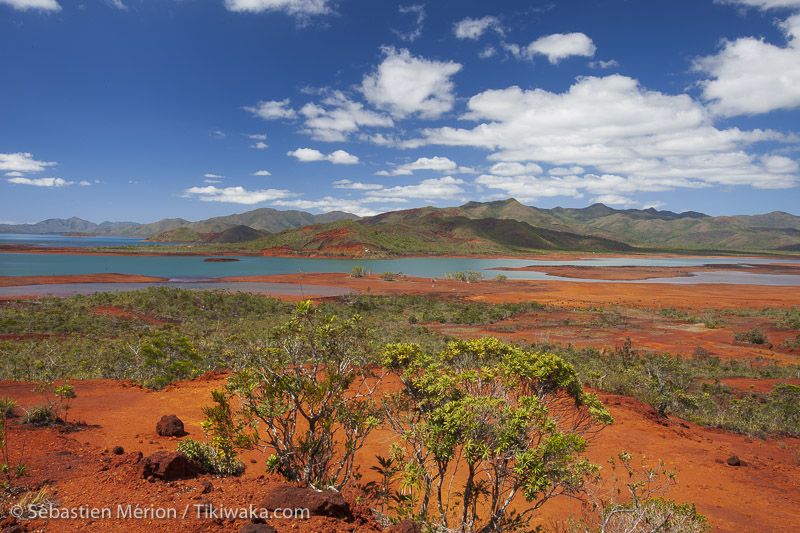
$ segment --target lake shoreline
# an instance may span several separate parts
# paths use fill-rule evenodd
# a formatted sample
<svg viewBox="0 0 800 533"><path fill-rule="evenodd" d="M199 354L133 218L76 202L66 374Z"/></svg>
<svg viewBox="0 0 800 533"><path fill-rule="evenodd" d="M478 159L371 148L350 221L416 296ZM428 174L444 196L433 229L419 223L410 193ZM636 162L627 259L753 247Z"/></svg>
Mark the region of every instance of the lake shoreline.
<svg viewBox="0 0 800 533"><path fill-rule="evenodd" d="M509 259L551 261L594 259L638 258L708 258L725 257L747 259L762 259L766 257L778 259L800 260L798 254L766 253L735 255L728 253L696 251L698 253L652 252L633 252L629 253L559 252L536 254L506 255L476 254L447 254L435 255L413 254L394 255L387 257L364 257L348 255L332 255L320 253L274 253L270 250L266 253L254 253L225 251L213 252L195 252L165 253L146 252L140 253L133 250L126 252L96 251L77 247L40 246L20 244L4 244L0 245L0 253L102 256L143 257L267 257L305 259L380 260L387 260L411 258L478 259Z"/></svg>

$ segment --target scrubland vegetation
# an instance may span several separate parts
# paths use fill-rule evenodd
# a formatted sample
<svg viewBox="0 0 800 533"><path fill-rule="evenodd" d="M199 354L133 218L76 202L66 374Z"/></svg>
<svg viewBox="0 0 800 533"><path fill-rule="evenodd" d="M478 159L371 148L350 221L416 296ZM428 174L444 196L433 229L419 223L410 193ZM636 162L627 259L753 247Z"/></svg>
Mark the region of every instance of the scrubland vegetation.
<svg viewBox="0 0 800 533"><path fill-rule="evenodd" d="M184 439L179 449L199 461L207 473L223 476L242 472L238 451L258 447L271 454L267 467L289 479L321 488L355 486L389 519L414 518L440 531L515 531L545 501L558 494L589 494L587 512L570 526L575 530L591 530L636 516L656 522L665 516L683 520L687 531L704 531L704 521L693 509L661 498L662 492L634 494L627 504L601 495L596 466L582 458L587 436L612 420L609 413L583 386L643 400L666 423L682 424L679 419L759 437L800 435L800 386L778 383L768 392L744 391L722 383L727 378L787 379L800 377L798 365L779 365L759 360L723 360L699 348L691 354L650 353L627 342L602 350L544 343L507 344L490 337L463 341L434 332L433 324L489 325L523 316L565 311L533 302L493 304L418 296L354 295L299 305L257 295L151 287L140 291L9 302L0 307L0 379L40 382L44 402L27 410L26 416L65 420L76 390L67 380L90 378L129 379L155 389L214 370L232 370L227 386L210 397L203 426L206 442ZM398 439L372 465L382 480L363 484L353 457L376 428L396 433ZM714 328L735 314L726 310L704 310L696 314L671 308L650 311L665 320L697 322ZM799 309L737 310L738 315L768 318L776 328L797 329ZM667 486L671 478L663 468L637 469L629 454L620 454L613 465L629 476L659 477ZM627 319L618 309L590 309L592 325L615 328ZM4 423L18 408L11 398L0 401ZM401 384L392 394L376 394L384 378ZM762 330L741 331L743 341L758 343ZM511 500L526 500L528 512L511 513ZM15 467L12 458L3 457L4 473ZM645 486L629 479L628 491ZM467 476L452 478L456 468Z"/></svg>

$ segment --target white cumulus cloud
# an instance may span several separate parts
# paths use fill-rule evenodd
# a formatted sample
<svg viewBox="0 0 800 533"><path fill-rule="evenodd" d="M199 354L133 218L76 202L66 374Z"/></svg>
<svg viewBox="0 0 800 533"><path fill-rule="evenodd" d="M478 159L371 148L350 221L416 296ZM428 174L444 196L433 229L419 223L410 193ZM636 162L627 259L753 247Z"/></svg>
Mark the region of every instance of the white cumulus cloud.
<svg viewBox="0 0 800 533"><path fill-rule="evenodd" d="M299 148L295 150L287 152L287 155L294 157L302 162L328 161L334 164L347 164L345 165L357 164L359 161L358 157L343 150L337 150L327 155L315 149L307 148Z"/></svg>
<svg viewBox="0 0 800 533"><path fill-rule="evenodd" d="M309 134L313 139L329 142L338 142L346 140L348 135L364 127L390 127L394 125L392 118L364 108L363 104L348 99L342 92L336 91L323 100L320 104L308 103L301 108L300 112L305 118L303 132Z"/></svg>
<svg viewBox="0 0 800 533"><path fill-rule="evenodd" d="M192 187L185 190L183 195L186 197L197 196L201 201L233 203L249 205L291 197L297 195L287 190L267 189L249 191L240 186L221 188L211 185L203 187Z"/></svg>
<svg viewBox="0 0 800 533"><path fill-rule="evenodd" d="M461 65L452 61L443 62L412 56L407 49L397 50L393 47L387 47L382 50L386 57L373 73L368 75L363 79L361 89L368 101L377 107L389 110L394 116L403 117L416 114L423 118L435 118L452 109L455 98L453 93L454 87L451 77L461 70Z"/></svg>
<svg viewBox="0 0 800 533"><path fill-rule="evenodd" d="M339 189L364 190L378 190L383 188L383 186L379 184L373 184L357 182L353 182L347 179L343 179L332 182L333 187Z"/></svg>
<svg viewBox="0 0 800 533"><path fill-rule="evenodd" d="M717 3L730 4L736 4L755 7L762 9L783 8L800 8L800 0L717 0Z"/></svg>
<svg viewBox="0 0 800 533"><path fill-rule="evenodd" d="M255 172L251 175L258 176L270 176L271 174L269 171L265 170L260 170Z"/></svg>
<svg viewBox="0 0 800 533"><path fill-rule="evenodd" d="M59 11L61 7L56 0L0 0L0 4L4 3L11 6L16 9L21 10L26 10L33 9L45 11Z"/></svg>
<svg viewBox="0 0 800 533"><path fill-rule="evenodd" d="M537 54L545 55L551 64L556 64L567 57L576 56L592 57L596 51L596 47L592 40L585 33L575 32L566 34L553 34L541 37L528 45L524 50L524 55L528 57L532 57Z"/></svg>
<svg viewBox="0 0 800 533"><path fill-rule="evenodd" d="M486 16L478 19L466 18L454 24L454 32L457 38L462 39L467 39L476 40L489 29L493 29L502 34L503 30L497 17L491 16Z"/></svg>
<svg viewBox="0 0 800 533"><path fill-rule="evenodd" d="M331 11L327 0L224 0L225 7L231 11L240 12L253 12L258 13L272 11L282 11L292 15L298 15L302 16L326 14Z"/></svg>
<svg viewBox="0 0 800 533"><path fill-rule="evenodd" d="M19 152L14 153L0 153L0 171L29 172L39 172L50 166L54 166L58 163L40 161L33 159L32 153Z"/></svg>
<svg viewBox="0 0 800 533"><path fill-rule="evenodd" d="M290 101L288 98L280 101L261 101L255 106L245 106L244 109L265 120L288 119L296 118L297 114L295 110L289 106Z"/></svg>
<svg viewBox="0 0 800 533"><path fill-rule="evenodd" d="M73 184L74 182L65 180L61 178L47 177L49 178L36 178L12 177L7 180L9 183L27 185L42 187L64 187Z"/></svg>
<svg viewBox="0 0 800 533"><path fill-rule="evenodd" d="M488 159L502 163L547 164L556 167L550 173L556 175L580 174L590 167L601 176L617 176L629 190L666 190L678 187L703 187L711 184L730 185L750 185L761 188L786 188L797 184L798 177L791 164L783 159L765 159L745 151L748 146L761 141L785 141L789 139L774 131L715 128L708 109L687 95L671 95L642 88L635 79L617 75L602 78L590 77L581 78L565 93L555 93L540 89L524 90L518 87L486 91L472 97L468 104L468 111L462 118L478 122L473 129L445 127L424 130L425 138L414 143L481 147L493 151ZM530 171L526 184L493 173L481 180L485 186L503 185L505 189L537 185L549 190L562 189L567 195L592 183L587 174L575 180L535 179ZM599 194L620 193L611 189L595 192Z"/></svg>
<svg viewBox="0 0 800 533"><path fill-rule="evenodd" d="M454 178L450 176L436 179L426 179L415 185L397 186L376 191L371 192L370 196L374 198L380 198L384 201L389 201L388 198L406 199L410 198L427 200L446 199L451 199L465 192L461 185L466 185L463 180Z"/></svg>
<svg viewBox="0 0 800 533"><path fill-rule="evenodd" d="M742 38L726 42L718 54L697 59L694 68L709 75L711 79L701 82L704 97L714 112L724 116L749 115L769 112L780 109L794 109L800 107L800 15L795 15L781 24L787 39L787 46L778 46L754 37Z"/></svg>

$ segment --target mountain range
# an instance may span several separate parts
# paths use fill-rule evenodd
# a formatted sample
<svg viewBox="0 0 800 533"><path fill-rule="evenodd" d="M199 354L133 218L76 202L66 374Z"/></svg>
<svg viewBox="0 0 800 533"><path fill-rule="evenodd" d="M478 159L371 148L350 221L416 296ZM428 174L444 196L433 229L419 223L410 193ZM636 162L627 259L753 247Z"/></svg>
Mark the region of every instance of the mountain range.
<svg viewBox="0 0 800 533"><path fill-rule="evenodd" d="M444 208L428 207L390 212L363 219L343 211L316 215L300 211L282 211L266 208L194 222L181 219L164 219L155 223L107 222L96 224L78 218L45 220L36 224L18 225L0 225L1 233L76 233L145 237L157 241L251 243L253 247L290 249L296 251L318 251L322 249L358 250L393 253L511 253L537 249L546 250L564 249L621 250L637 247L691 250L729 250L734 251L797 250L800 246L800 217L780 211L759 215L713 216L693 211L678 213L653 209L615 209L598 203L585 208L563 208L543 209L524 205L513 199L492 202L470 202L460 206Z"/></svg>

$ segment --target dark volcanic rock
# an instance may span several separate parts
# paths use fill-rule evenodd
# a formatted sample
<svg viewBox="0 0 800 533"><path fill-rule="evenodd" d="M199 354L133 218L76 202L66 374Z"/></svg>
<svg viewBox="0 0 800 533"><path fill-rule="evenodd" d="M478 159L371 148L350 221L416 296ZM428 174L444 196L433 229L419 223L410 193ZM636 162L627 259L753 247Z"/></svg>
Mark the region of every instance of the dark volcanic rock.
<svg viewBox="0 0 800 533"><path fill-rule="evenodd" d="M158 435L172 437L172 436L179 437L186 435L183 422L175 415L164 415L158 423L156 428Z"/></svg>
<svg viewBox="0 0 800 533"><path fill-rule="evenodd" d="M748 465L737 456L735 455L731 455L726 461L727 464L731 466L746 466Z"/></svg>
<svg viewBox="0 0 800 533"><path fill-rule="evenodd" d="M307 508L312 516L326 516L335 518L352 519L352 515L349 505L340 493L332 491L317 492L312 490L299 488L287 484L278 486L271 489L266 493L261 503L262 508L269 510L289 508L293 509L300 508Z"/></svg>
<svg viewBox="0 0 800 533"><path fill-rule="evenodd" d="M145 458L138 467L139 474L144 478L153 478L165 480L171 480L194 477L200 473L201 469L201 465L181 452L173 452L161 451L153 454Z"/></svg>
<svg viewBox="0 0 800 533"><path fill-rule="evenodd" d="M124 453L124 448L121 446L116 446L112 449L112 453L115 455L123 455Z"/></svg>

